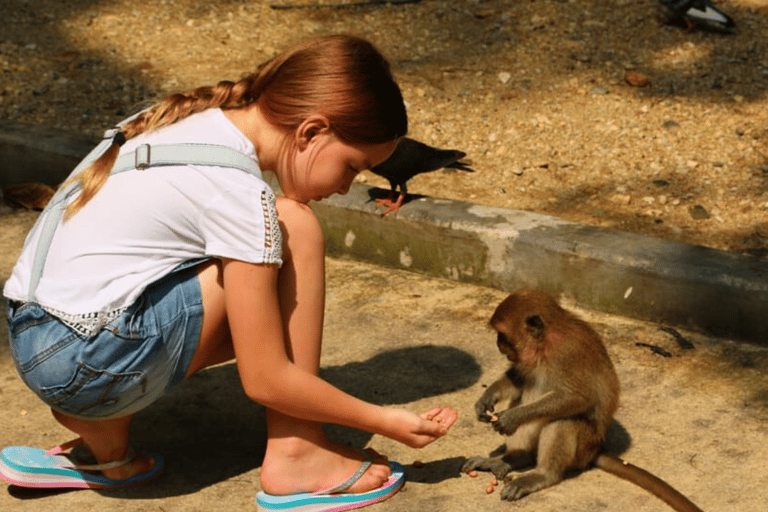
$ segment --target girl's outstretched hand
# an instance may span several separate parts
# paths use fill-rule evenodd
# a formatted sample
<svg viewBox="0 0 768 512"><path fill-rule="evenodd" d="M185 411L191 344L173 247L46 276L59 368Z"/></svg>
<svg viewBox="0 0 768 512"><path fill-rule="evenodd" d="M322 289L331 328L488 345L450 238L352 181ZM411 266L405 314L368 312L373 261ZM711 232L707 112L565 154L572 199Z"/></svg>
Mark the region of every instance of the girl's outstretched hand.
<svg viewBox="0 0 768 512"><path fill-rule="evenodd" d="M392 436L397 440L413 448L421 448L447 434L450 427L454 424L458 417L458 413L455 409L449 408L437 407L419 415L400 409L391 410L398 416L397 421L403 423L407 430L404 436Z"/></svg>

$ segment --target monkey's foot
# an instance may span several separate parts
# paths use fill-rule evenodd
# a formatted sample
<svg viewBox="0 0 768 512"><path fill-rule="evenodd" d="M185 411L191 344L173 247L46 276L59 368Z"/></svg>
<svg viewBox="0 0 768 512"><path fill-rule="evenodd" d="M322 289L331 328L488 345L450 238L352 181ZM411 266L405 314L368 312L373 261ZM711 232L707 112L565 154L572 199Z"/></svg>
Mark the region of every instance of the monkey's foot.
<svg viewBox="0 0 768 512"><path fill-rule="evenodd" d="M500 457L488 458L480 456L475 456L468 458L462 467L461 471L467 473L474 470L489 471L498 479L503 479L511 470L513 468Z"/></svg>
<svg viewBox="0 0 768 512"><path fill-rule="evenodd" d="M512 501L518 500L527 495L549 486L554 485L558 480L550 477L535 470L508 476L504 481L504 486L501 492L501 497L503 500Z"/></svg>

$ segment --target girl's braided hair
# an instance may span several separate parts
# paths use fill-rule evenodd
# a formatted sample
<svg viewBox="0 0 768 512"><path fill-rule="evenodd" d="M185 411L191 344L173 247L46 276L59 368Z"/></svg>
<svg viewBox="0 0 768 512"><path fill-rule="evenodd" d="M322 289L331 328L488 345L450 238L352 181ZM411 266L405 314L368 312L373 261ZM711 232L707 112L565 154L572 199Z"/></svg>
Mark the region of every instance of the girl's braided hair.
<svg viewBox="0 0 768 512"><path fill-rule="evenodd" d="M237 82L221 81L214 86L202 86L187 92L170 95L123 126L122 131L126 139L168 125L209 108L231 109L257 103L268 122L289 132L295 129L310 115L321 114L327 118L334 133L348 143L383 143L402 137L407 131L407 117L401 91L392 77L388 62L372 44L361 38L345 35L331 35L308 40L259 65L255 72L244 76ZM67 208L64 219L70 218L95 195L107 179L119 153L120 144L116 141L88 167L65 183L79 182L83 191Z"/></svg>

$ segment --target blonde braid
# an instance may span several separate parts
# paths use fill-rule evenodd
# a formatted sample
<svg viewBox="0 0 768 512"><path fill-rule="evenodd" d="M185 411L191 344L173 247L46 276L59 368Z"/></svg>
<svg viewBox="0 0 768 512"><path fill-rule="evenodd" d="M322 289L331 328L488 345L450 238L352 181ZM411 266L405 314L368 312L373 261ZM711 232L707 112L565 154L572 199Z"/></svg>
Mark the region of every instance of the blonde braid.
<svg viewBox="0 0 768 512"><path fill-rule="evenodd" d="M236 83L231 81L221 81L215 86L203 86L187 92L174 94L166 98L150 109L124 125L121 130L126 139L174 123L191 115L210 108L232 108L249 104L257 98L258 94L254 95L251 89L258 77L258 72L243 78ZM77 175L66 181L61 188L65 188L74 182L80 182L81 193L66 209L64 215L65 222L90 201L107 180L119 154L120 143L114 142L107 150L89 166Z"/></svg>

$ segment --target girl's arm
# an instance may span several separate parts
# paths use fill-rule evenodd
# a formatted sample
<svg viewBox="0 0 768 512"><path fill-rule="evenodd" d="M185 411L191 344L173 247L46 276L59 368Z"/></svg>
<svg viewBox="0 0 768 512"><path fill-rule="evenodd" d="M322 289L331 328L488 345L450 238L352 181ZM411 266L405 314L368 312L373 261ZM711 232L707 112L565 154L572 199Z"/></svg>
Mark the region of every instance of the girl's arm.
<svg viewBox="0 0 768 512"><path fill-rule="evenodd" d="M224 260L223 267L227 315L235 352L238 369L245 392L253 400L288 415L323 423L336 423L387 436L413 447L421 447L444 435L457 417L452 409L437 408L418 416L402 409L386 408L365 402L341 391L315 375L298 367L291 362L286 351L278 290L278 269L276 265L247 263L236 260Z"/></svg>

